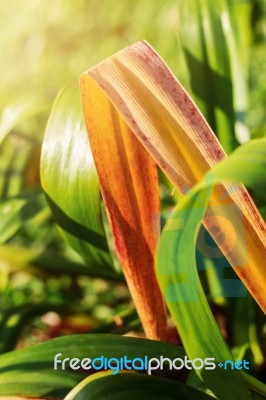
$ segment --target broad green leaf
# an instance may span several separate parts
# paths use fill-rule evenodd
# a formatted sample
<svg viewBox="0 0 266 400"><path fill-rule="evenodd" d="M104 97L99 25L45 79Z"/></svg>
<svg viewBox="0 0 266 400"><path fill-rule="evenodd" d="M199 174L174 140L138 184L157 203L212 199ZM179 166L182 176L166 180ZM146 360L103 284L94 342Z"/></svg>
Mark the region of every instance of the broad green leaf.
<svg viewBox="0 0 266 400"><path fill-rule="evenodd" d="M248 374L243 372L243 374L242 375L245 381L245 383L249 389L251 394L252 394L252 399L257 400L259 400L266 399L266 384L259 381L259 380Z"/></svg>
<svg viewBox="0 0 266 400"><path fill-rule="evenodd" d="M119 358L125 355L132 359L133 358L148 356L149 358L162 356L172 358L181 357L185 356L184 350L180 347L165 343L143 339L138 339L113 335L97 334L83 334L62 337L29 347L22 349L13 351L0 356L0 396L14 395L29 396L42 396L61 397L73 388L74 385L84 379L84 372L79 371L73 372L69 370L54 370L54 358L56 354L62 353L62 357L77 358L82 359L88 357L92 359L98 357L103 356L109 358L114 357Z"/></svg>
<svg viewBox="0 0 266 400"><path fill-rule="evenodd" d="M100 268L107 269L112 268L112 262L109 252L101 214L101 200L99 186L94 164L86 134L82 116L81 106L77 90L70 88L61 92L56 101L48 123L42 148L41 165L41 183L54 217L63 235L69 243L81 256L87 265L96 269Z"/></svg>
<svg viewBox="0 0 266 400"><path fill-rule="evenodd" d="M265 157L259 157L260 153L266 155L266 140L249 143L233 153L229 158L220 162L207 174L206 178L193 188L180 202L175 211L171 216L163 232L158 246L157 261L157 275L164 296L177 327L188 355L190 359L212 357L216 359L217 364L233 358L222 337L208 304L199 279L195 259L195 239L199 230L199 225L205 215L211 195L213 183L221 183L221 180L240 181L254 187L265 187L264 172ZM239 372L235 370L226 370L217 367L214 371L201 370L197 372L206 385L220 400L251 399L247 389L243 384ZM256 297L263 307L265 299L262 294L265 281L265 272L262 268L258 271L261 275L256 276L256 287L249 289L257 292ZM227 241L228 230L225 226L222 233L226 237L222 240ZM236 234L240 234L238 225L234 225ZM244 173L242 168L243 160L247 162ZM235 161L240 157L241 163L236 167ZM239 266L246 272L247 265ZM233 224L237 220L232 219L229 223ZM247 273L247 281L251 275Z"/></svg>
<svg viewBox="0 0 266 400"><path fill-rule="evenodd" d="M111 376L110 373L98 373L88 378L87 378L79 384L66 396L64 400L99 400L103 399L108 400L133 400L137 399L142 400L152 399L157 400L174 400L178 398L185 400L210 400L214 398L202 392L187 385L167 379L131 373L120 373L115 376Z"/></svg>
<svg viewBox="0 0 266 400"><path fill-rule="evenodd" d="M172 214L170 219L165 227L159 243L157 265L159 282L167 304L178 330L190 359L214 357L217 363L224 362L231 359L231 354L224 341L212 314L199 280L195 260L195 242L196 230L205 213L210 195L210 188L205 195L186 197L179 203L177 211ZM198 371L201 378L219 399L223 400L250 399L248 392L244 386L238 371L225 370L217 368L211 371L203 370Z"/></svg>
<svg viewBox="0 0 266 400"><path fill-rule="evenodd" d="M209 173L214 182L224 181L231 182L239 182L237 183L245 182L246 186L256 191L260 191L264 192L266 188L265 172L266 170L266 139L257 139L251 141L246 144L239 147L233 152L229 158L218 163Z"/></svg>
<svg viewBox="0 0 266 400"><path fill-rule="evenodd" d="M83 105L86 111L86 118L89 131L91 120L95 124L100 122L104 124L111 120L108 106L112 109L112 117L124 121L166 174L181 192L185 193L203 177L216 163L225 158L225 154L217 139L196 106L165 64L151 46L146 41L141 41L119 52L85 73L81 77L81 92ZM245 235L238 236L238 246L234 247L234 252L228 252L227 243L220 243L220 248L244 284L248 287L255 299L266 312L266 306L261 300L265 295L265 287L260 295L258 290L262 284L255 278L263 273L262 271L265 260L264 229L263 220L246 189L240 185L237 191L229 191L228 185L221 185L213 190L210 211L215 213L218 209L225 219L235 218L235 214L241 215L245 229ZM248 261L245 270L239 267L243 259L243 248L248 255ZM215 237L211 224L206 219L205 224L211 235ZM216 221L218 227L222 229L224 218ZM220 202L220 198L226 198L225 202ZM233 207L227 206L228 201Z"/></svg>

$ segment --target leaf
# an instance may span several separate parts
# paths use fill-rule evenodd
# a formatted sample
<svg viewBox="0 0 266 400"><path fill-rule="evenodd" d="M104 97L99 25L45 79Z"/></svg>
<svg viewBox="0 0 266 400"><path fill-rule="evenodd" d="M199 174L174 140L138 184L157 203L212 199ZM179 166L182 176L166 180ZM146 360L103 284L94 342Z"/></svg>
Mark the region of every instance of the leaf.
<svg viewBox="0 0 266 400"><path fill-rule="evenodd" d="M256 300L264 312L266 311L266 289L265 285L266 279L266 271L264 267L253 268L260 262L261 258L266 256L265 237L266 227L264 222L258 212L254 213L253 204L243 191L240 185L233 185L233 191L241 194L239 205L239 209L234 209L230 216L230 222L235 228L238 240L242 237L243 244L239 246L239 254L242 249L242 261L236 271L239 276L246 275L246 285L250 292ZM265 191L266 187L265 177L266 159L266 139L258 139L241 146L227 159L220 162L207 174L205 180L217 184L226 181L241 183L242 182L250 188L259 191ZM247 240L246 247L244 241L248 239L249 226L243 225L250 223L253 219L260 236L257 240L256 245L251 249L250 245ZM237 250L233 249L227 258L232 258L236 256ZM225 234L231 234L224 229ZM241 213L245 214L243 220ZM223 202L223 198L219 199ZM245 170L242 166L245 165ZM250 201L250 208L248 206ZM245 202L247 206L245 209Z"/></svg>
<svg viewBox="0 0 266 400"><path fill-rule="evenodd" d="M223 181L232 182L237 182L239 183L244 182L247 187L256 191L264 192L266 189L265 173L266 167L266 139L266 138L253 140L239 147L231 154L229 158L222 161L215 166L209 173L210 177L212 178L214 183ZM242 168L244 164L246 168ZM234 190L238 190L236 186Z"/></svg>
<svg viewBox="0 0 266 400"><path fill-rule="evenodd" d="M35 97L34 98L30 98L11 104L4 109L1 116L0 121L0 146L4 140L9 133L18 125L28 119L39 114L49 110L48 104L42 100Z"/></svg>
<svg viewBox="0 0 266 400"><path fill-rule="evenodd" d="M24 135L17 132L11 132L0 147L1 154L0 163L0 200L4 200L19 195L23 189L32 186L39 186L39 162L40 144L38 140L33 138L29 135Z"/></svg>
<svg viewBox="0 0 266 400"><path fill-rule="evenodd" d="M42 148L41 163L41 183L54 217L63 235L71 246L80 254L86 264L92 268L110 269L113 265L110 255L101 215L101 202L99 186L93 159L90 150L82 117L81 105L78 95L78 91L73 88L68 88L60 93L55 103L48 123Z"/></svg>
<svg viewBox="0 0 266 400"><path fill-rule="evenodd" d="M49 311L63 311L62 306L46 303L33 304L24 304L20 306L16 306L5 309L7 310L0 311L0 353L4 353L14 349L20 336L23 331L23 328L35 317L43 314Z"/></svg>
<svg viewBox="0 0 266 400"><path fill-rule="evenodd" d="M45 204L42 193L38 191L31 191L23 195L5 201L0 204L0 244L4 243L14 235L21 227L24 223L38 214L42 212L46 204Z"/></svg>
<svg viewBox="0 0 266 400"><path fill-rule="evenodd" d="M25 396L41 396L62 397L78 383L84 378L84 372L78 370L74 373L69 370L54 370L54 358L56 354L62 353L62 357L77 358L82 359L86 357L93 359L102 355L108 358L114 357L119 358L126 355L130 358L143 357L147 356L150 358L163 356L168 358L184 357L184 352L182 348L174 345L143 339L137 339L115 335L97 334L81 334L56 338L49 341L22 349L13 351L0 356L0 396L16 395Z"/></svg>
<svg viewBox="0 0 266 400"><path fill-rule="evenodd" d="M220 160L225 158L225 154L215 136L195 105L168 68L148 43L141 41L123 50L104 61L81 76L81 88L82 100L89 131L100 119L103 123L110 123L110 115L107 107L112 108L113 118L123 119L158 164L181 192L185 193L202 178L204 174ZM245 236L239 237L239 244L232 253L228 253L225 243L219 246L236 272L265 312L265 287L260 295L257 289L261 285L254 277L261 274L265 259L265 249L264 242L265 228L261 217L248 193L244 187L238 185L238 191L230 192L225 184L214 189L211 201L214 206L223 196L233 205L232 209L221 203L218 207L224 217L230 220L236 213L241 214L245 228ZM243 260L243 247L246 251L247 258L243 268L239 268ZM212 227L206 220L205 225L213 236ZM218 227L223 228L222 220L216 221ZM213 212L218 212L216 207Z"/></svg>
<svg viewBox="0 0 266 400"><path fill-rule="evenodd" d="M199 230L199 224L205 215L211 195L212 185L219 183L223 180L237 180L255 187L265 187L264 172L266 149L266 140L260 140L255 142L248 143L237 150L228 158L217 164L180 202L165 227L157 248L157 270L159 282L169 308L181 337L189 358L193 359L198 357L203 359L211 356L215 358L217 363L223 363L227 360L231 360L232 356L222 337L208 304L199 279L195 259L195 239ZM243 384L239 372L235 370L227 370L217 368L213 371L201 370L197 372L208 388L221 400L250 399L247 389ZM257 293L255 297L260 298L266 278L264 269L260 269L252 273L260 272L262 275L255 276ZM232 225L238 220L233 218L230 222L238 235L240 229L238 224ZM224 242L228 240L226 236L228 232L226 226L222 232L225 236ZM248 280L252 271L246 273ZM246 167L243 174L243 161ZM259 156L264 154L264 158Z"/></svg>
<svg viewBox="0 0 266 400"><path fill-rule="evenodd" d="M47 274L52 275L66 274L73 277L78 276L100 277L101 278L117 282L124 282L124 277L121 273L117 273L111 269L97 269L92 266L86 266L85 264L71 261L65 257L57 255L56 258L53 252L48 251L42 252L41 249L20 247L8 244L0 246L0 259L2 271L7 273L16 272L20 270L24 270L32 274L38 275L42 274L47 275Z"/></svg>
<svg viewBox="0 0 266 400"><path fill-rule="evenodd" d="M96 269L93 265L89 266L82 263L76 262L70 260L65 257L57 255L55 258L54 254L48 251L46 251L34 257L30 260L29 265L32 269L40 270L49 274L50 275L67 274L71 276L85 276L102 278L108 280L116 282L126 282L122 273L118 273L112 269L98 268Z"/></svg>
<svg viewBox="0 0 266 400"><path fill-rule="evenodd" d="M31 261L38 257L40 253L40 250L36 248L32 249L22 247L7 245L0 245L0 257L1 267L2 271L9 273L10 271L14 272L18 270L27 269L27 265L29 269L31 269L30 265Z"/></svg>
<svg viewBox="0 0 266 400"><path fill-rule="evenodd" d="M246 70L243 69L242 55L239 50L239 44L236 40L236 34L239 30L238 26L232 27L238 23L234 13L230 8L228 0L220 0L214 8L211 0L189 0L185 2L181 0L178 7L179 11L180 40L190 77L190 86L193 97L219 139L220 143L227 152L234 150L238 144L236 136L241 143L249 139L249 132L244 120L247 107L247 89L245 81ZM245 30L248 31L248 25L245 25Z"/></svg>
<svg viewBox="0 0 266 400"><path fill-rule="evenodd" d="M96 166L104 202L114 238L117 253L130 291L147 337L153 339L166 339L166 313L164 303L155 277L154 266L155 241L159 233L158 219L160 210L158 179L156 165L120 115L113 105L93 80L87 80L84 75L81 79L81 88L85 118L92 151Z"/></svg>
<svg viewBox="0 0 266 400"><path fill-rule="evenodd" d="M119 373L118 375L112 376L108 373L98 373L88 378L87 378L79 384L66 396L64 400L88 400L92 399L95 400L99 399L112 400L135 400L136 398L140 400L152 399L157 400L174 400L178 398L185 400L210 400L214 398L195 389L184 384L166 379L138 374L130 373Z"/></svg>

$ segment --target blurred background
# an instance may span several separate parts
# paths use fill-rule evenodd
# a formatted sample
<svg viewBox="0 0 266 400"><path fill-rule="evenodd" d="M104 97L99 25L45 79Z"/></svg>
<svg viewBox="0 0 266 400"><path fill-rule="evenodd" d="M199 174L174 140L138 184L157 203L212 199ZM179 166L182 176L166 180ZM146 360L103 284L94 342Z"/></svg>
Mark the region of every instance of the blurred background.
<svg viewBox="0 0 266 400"><path fill-rule="evenodd" d="M57 93L65 85L78 85L79 75L115 52L141 39L148 40L166 62L197 103L228 153L250 138L266 136L266 0L52 0L0 0L0 74L1 78L0 93L0 327L0 353L19 346L67 333L89 331L112 332L122 333L141 328L122 276L118 269L98 268L85 264L81 257L68 246L59 233L40 187L39 168L41 145L48 116ZM263 322L261 314L251 299L238 299L233 306L229 299L223 296L221 285L210 286L207 278L205 288L225 337L236 347L242 345L252 333L254 363L261 366L265 358L261 349ZM161 182L162 208L166 210L177 201L171 196L172 188L162 175ZM263 215L265 215L265 197L253 195ZM235 321L241 321L241 334ZM246 318L248 306L250 317Z"/></svg>
<svg viewBox="0 0 266 400"><path fill-rule="evenodd" d="M79 74L127 45L144 38L152 43L173 69L177 70L177 36L178 18L176 1L149 0L143 1L128 1L104 0L100 2L96 0L55 1L31 0L20 2L12 0L8 2L1 1L0 21L1 25L1 74L4 78L1 84L1 107L5 103L20 96L40 94L48 95L51 100L62 86L70 83L77 82Z"/></svg>

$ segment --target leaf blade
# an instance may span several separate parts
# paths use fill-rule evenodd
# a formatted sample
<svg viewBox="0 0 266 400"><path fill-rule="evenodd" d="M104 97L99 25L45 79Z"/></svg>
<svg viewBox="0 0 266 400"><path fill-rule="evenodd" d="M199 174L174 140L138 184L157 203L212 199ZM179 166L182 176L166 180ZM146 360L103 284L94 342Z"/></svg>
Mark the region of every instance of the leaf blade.
<svg viewBox="0 0 266 400"><path fill-rule="evenodd" d="M98 373L93 376L86 379L78 385L66 396L64 400L79 400L92 399L121 400L125 398L125 393L128 400L133 400L137 398L141 400L149 399L162 400L174 400L178 396L184 400L210 400L214 398L193 388L184 384L162 378L145 376L140 374L128 373L123 372L115 376L110 376L110 373Z"/></svg>
<svg viewBox="0 0 266 400"><path fill-rule="evenodd" d="M266 154L266 140L258 140L247 144L239 148L226 159L221 161L208 172L206 178L199 182L181 201L167 223L160 240L157 251L157 269L158 279L170 310L180 334L190 360L199 357L203 359L212 355L218 363L233 359L213 317L199 279L195 259L195 238L199 231L199 224L205 215L211 195L212 185L221 183L224 179L248 184L252 183L252 187L265 187L264 172L265 157L258 158L258 154ZM250 399L247 389L243 384L238 371L227 370L217 368L213 371L196 371L208 387L221 399ZM251 168L243 170L241 162L235 169L235 162L246 156L251 163L247 164ZM178 227L176 222L182 220L183 224ZM235 224L235 230L239 229L239 224ZM259 280L260 276L254 278Z"/></svg>
<svg viewBox="0 0 266 400"><path fill-rule="evenodd" d="M101 215L101 202L98 181L83 122L78 91L73 88L68 88L60 93L55 103L48 123L42 148L41 163L41 183L54 217L60 228L61 232L70 244L82 257L86 264L95 268L111 269L113 264L109 252Z"/></svg>
<svg viewBox="0 0 266 400"><path fill-rule="evenodd" d="M32 396L61 395L66 395L69 390L84 378L84 373L80 371L72 372L68 370L61 371L59 370L55 371L53 365L54 358L57 353L61 353L65 357L82 359L88 357L92 359L102 355L108 358L114 357L119 358L125 355L132 358L141 357L158 357L162 354L166 357L184 357L185 354L183 348L170 344L144 339L139 339L106 334L80 334L78 335L65 336L25 348L0 355L0 395L17 395ZM22 374L22 370L27 372Z"/></svg>
<svg viewBox="0 0 266 400"><path fill-rule="evenodd" d="M141 41L121 51L90 70L81 76L82 97L87 86L91 80L102 89L143 145L166 174L179 189L183 193L197 183L210 168L225 157L225 153L205 120L193 102L165 64L151 46L146 41ZM262 267L266 256L266 250L264 238L266 229L261 217L246 189L240 185L238 191L234 193L228 192L228 186L222 185L215 189L212 198L213 202L225 195L231 203L240 205L238 212L243 215L245 227L245 239L234 252L229 254L226 248L221 245L221 249L234 269L262 309L266 312L266 289L261 282L257 282L254 278L254 270L258 275L265 274ZM243 248L247 249L248 258L242 268L238 268L242 258ZM229 209L225 217L230 220L234 215ZM221 204L220 208L223 213L224 208ZM87 100L83 99L84 105ZM217 221L218 227L221 222Z"/></svg>
<svg viewBox="0 0 266 400"><path fill-rule="evenodd" d="M152 339L164 339L166 335L166 313L164 303L155 277L154 268L155 238L158 234L158 227L155 222L159 215L159 198L158 179L156 165L141 144L121 117L116 111L113 105L93 80L87 80L85 86L81 79L81 88L83 95L83 105L88 134L97 169L104 201L115 242L116 249L133 299L147 336Z"/></svg>

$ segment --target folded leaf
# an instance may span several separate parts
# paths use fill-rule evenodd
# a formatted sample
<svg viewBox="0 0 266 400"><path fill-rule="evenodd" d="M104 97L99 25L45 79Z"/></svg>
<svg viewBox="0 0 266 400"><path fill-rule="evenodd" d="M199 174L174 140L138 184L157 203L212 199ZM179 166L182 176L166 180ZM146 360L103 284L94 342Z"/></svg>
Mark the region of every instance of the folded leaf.
<svg viewBox="0 0 266 400"><path fill-rule="evenodd" d="M110 121L110 112L108 108L112 110L112 117L119 120L123 127L127 124L154 159L176 186L184 193L201 179L203 175L219 161L225 157L225 153L205 120L193 102L165 64L151 46L143 40L121 51L90 70L81 76L81 91L83 104L88 130L92 130L100 121L107 131ZM244 222L245 233L233 251L228 252L228 240L219 246L241 279L264 311L266 311L266 292L265 279L257 280L258 276L265 277L264 265L266 254L264 239L265 235L265 226L259 213L245 188L240 185L234 194L227 190L228 186L224 185L214 189L211 201L215 206L213 213L219 215L220 211L225 218L234 221L235 215L240 215ZM223 226L221 219L214 217L211 223L206 220L205 225L215 239L215 235L212 229L214 221L218 228ZM226 207L218 200L224 196L235 208ZM96 151L101 154L102 149L98 146ZM226 232L230 241L230 232ZM246 255L243 260L243 250Z"/></svg>

